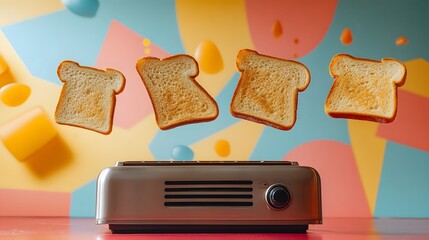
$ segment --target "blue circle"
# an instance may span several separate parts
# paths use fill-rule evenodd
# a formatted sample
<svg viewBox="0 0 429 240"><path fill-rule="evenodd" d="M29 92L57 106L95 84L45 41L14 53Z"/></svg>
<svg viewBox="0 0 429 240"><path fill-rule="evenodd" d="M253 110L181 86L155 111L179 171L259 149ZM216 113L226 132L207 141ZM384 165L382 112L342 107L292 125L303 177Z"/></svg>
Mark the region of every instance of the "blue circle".
<svg viewBox="0 0 429 240"><path fill-rule="evenodd" d="M63 5L69 10L74 13L81 16L86 17L94 17L99 7L99 3L98 0L62 0Z"/></svg>
<svg viewBox="0 0 429 240"><path fill-rule="evenodd" d="M193 151L189 147L182 145L178 145L174 147L173 148L171 152L171 156L173 160L186 161L192 161L194 157L194 155Z"/></svg>

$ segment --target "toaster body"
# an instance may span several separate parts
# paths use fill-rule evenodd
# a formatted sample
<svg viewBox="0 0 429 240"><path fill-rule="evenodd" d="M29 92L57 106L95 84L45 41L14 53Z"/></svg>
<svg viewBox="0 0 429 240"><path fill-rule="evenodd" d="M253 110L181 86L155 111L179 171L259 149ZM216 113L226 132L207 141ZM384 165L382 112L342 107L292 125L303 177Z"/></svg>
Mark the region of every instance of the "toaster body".
<svg viewBox="0 0 429 240"><path fill-rule="evenodd" d="M189 161L179 162L130 161L126 162L118 162L116 166L104 169L99 175L97 182L96 224L109 224L110 230L114 233L155 232L306 232L309 224L322 224L321 191L320 177L316 170L310 167L299 166L296 162L274 161L220 162L203 162Z"/></svg>

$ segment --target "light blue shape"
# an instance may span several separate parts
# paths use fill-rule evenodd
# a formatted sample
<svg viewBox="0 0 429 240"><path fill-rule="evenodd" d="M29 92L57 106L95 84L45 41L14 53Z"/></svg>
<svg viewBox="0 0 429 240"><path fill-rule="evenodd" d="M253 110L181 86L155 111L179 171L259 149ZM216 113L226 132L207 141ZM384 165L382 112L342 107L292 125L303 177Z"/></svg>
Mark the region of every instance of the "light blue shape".
<svg viewBox="0 0 429 240"><path fill-rule="evenodd" d="M16 50L19 55L33 75L42 79L55 83L60 84L56 71L60 62L67 59L76 61L85 66L93 66L95 62L109 24L108 22L103 22L95 21L77 16L67 11L62 11L3 28L3 31Z"/></svg>
<svg viewBox="0 0 429 240"><path fill-rule="evenodd" d="M96 201L96 180L94 180L84 185L72 193L71 198L70 217L95 217Z"/></svg>
<svg viewBox="0 0 429 240"><path fill-rule="evenodd" d="M217 119L210 122L186 125L174 128L167 131L159 131L150 144L150 149L156 160L166 160L170 158L170 149L177 145L184 145L188 146L223 129L239 121L238 119L233 117L230 113L230 103L234 91L238 82L239 74L236 73L216 98L216 102L218 103L219 111L219 115Z"/></svg>
<svg viewBox="0 0 429 240"><path fill-rule="evenodd" d="M386 147L382 171L377 198L374 217L387 218L391 217L398 218L429 218L429 189L428 185L429 181L429 153L391 142L388 142Z"/></svg>
<svg viewBox="0 0 429 240"><path fill-rule="evenodd" d="M175 2L171 0L149 1L130 0L125 3L121 1L101 1L97 15L92 18L84 18L76 15L66 10L47 15L5 27L2 30L30 71L33 75L56 84L61 84L55 72L60 62L67 59L76 61L85 66L94 66L108 29L112 20L117 20L134 31L147 38L168 52L175 53L180 53L184 52L176 21Z"/></svg>
<svg viewBox="0 0 429 240"><path fill-rule="evenodd" d="M186 161L190 161L194 159L194 154L192 150L187 146L182 145L178 145L174 147L173 148L171 151L171 156L173 160Z"/></svg>

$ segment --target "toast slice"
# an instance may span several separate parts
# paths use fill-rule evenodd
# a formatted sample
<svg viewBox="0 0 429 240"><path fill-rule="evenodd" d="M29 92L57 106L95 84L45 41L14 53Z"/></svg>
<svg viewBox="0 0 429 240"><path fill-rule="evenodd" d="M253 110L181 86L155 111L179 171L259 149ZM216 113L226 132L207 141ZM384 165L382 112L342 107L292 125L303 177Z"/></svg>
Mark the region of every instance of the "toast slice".
<svg viewBox="0 0 429 240"><path fill-rule="evenodd" d="M405 83L406 75L406 66L399 61L391 58L385 58L380 61L358 58L345 54L338 54L332 58L329 68L330 74L334 79L334 81L325 103L325 111L330 117L373 121L381 123L387 123L392 122L395 118L397 110L397 87L401 86Z"/></svg>
<svg viewBox="0 0 429 240"><path fill-rule="evenodd" d="M113 69L108 69L105 71L89 67L81 66L77 63L72 61L63 61L59 66L57 70L57 74L60 80L64 83L62 89L56 109L55 114L55 121L60 124L73 126L95 131L106 135L111 132L115 105L115 95L123 91L125 84L125 78L121 72Z"/></svg>
<svg viewBox="0 0 429 240"><path fill-rule="evenodd" d="M179 54L167 58L161 59L153 57L146 57L137 61L136 68L149 94L155 114L157 124L161 130L165 130L188 124L211 121L217 118L219 111L218 106L214 99L201 87L195 79L199 73L198 62L191 56L183 54Z"/></svg>
<svg viewBox="0 0 429 240"><path fill-rule="evenodd" d="M306 66L296 61L282 59L260 54L255 51L247 49L243 49L239 51L236 60L236 67L241 73L241 75L233 96L230 107L231 114L236 117L267 125L282 130L288 130L292 128L296 122L298 95L298 91L304 91L308 86L310 82L310 73Z"/></svg>

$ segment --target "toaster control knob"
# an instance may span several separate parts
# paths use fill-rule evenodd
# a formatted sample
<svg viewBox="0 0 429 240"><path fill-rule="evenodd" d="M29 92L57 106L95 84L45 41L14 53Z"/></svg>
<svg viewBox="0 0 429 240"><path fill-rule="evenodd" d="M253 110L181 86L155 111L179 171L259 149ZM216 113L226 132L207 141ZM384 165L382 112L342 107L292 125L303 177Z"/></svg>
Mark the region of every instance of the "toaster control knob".
<svg viewBox="0 0 429 240"><path fill-rule="evenodd" d="M266 200L270 207L274 209L281 209L286 208L289 204L291 200L291 197L289 192L285 186L278 184L269 187L266 192Z"/></svg>

